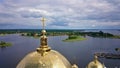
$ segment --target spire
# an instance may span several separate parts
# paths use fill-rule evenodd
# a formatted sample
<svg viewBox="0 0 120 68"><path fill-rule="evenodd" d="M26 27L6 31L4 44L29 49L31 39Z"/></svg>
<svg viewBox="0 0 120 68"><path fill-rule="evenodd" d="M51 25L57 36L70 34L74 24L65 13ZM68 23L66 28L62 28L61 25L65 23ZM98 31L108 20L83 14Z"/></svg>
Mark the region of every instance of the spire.
<svg viewBox="0 0 120 68"><path fill-rule="evenodd" d="M37 53L38 51L41 55L42 56L43 56L48 53L51 49L50 48L47 44L47 40L45 27L45 23L46 19L44 17L41 19L43 30L42 28L40 40L41 44L39 48L37 48Z"/></svg>
<svg viewBox="0 0 120 68"><path fill-rule="evenodd" d="M94 62L97 63L98 59L97 55L94 55Z"/></svg>

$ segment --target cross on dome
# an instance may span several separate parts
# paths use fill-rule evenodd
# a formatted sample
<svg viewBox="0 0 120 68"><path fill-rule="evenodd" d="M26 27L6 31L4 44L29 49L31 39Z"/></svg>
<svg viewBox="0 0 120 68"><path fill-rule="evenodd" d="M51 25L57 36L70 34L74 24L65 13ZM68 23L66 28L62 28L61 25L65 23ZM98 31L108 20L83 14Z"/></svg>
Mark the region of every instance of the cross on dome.
<svg viewBox="0 0 120 68"><path fill-rule="evenodd" d="M43 29L45 29L45 24L46 18L43 17L41 18L42 24Z"/></svg>

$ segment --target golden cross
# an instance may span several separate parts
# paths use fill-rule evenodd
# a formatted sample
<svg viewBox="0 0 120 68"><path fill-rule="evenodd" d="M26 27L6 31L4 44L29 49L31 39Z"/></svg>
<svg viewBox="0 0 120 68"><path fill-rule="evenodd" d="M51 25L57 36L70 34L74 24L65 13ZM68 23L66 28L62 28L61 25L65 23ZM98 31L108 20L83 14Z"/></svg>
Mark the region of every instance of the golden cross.
<svg viewBox="0 0 120 68"><path fill-rule="evenodd" d="M43 30L45 27L45 22L46 20L43 16L41 20L42 22Z"/></svg>

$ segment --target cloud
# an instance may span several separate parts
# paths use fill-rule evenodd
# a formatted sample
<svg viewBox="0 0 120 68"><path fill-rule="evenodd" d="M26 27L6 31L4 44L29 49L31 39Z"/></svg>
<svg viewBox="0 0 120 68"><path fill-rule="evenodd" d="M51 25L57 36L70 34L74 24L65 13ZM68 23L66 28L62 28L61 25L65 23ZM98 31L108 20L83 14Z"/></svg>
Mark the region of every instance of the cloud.
<svg viewBox="0 0 120 68"><path fill-rule="evenodd" d="M20 25L23 25L29 28L41 28L38 26L42 25L40 23L40 18L43 16L47 18L48 19L46 23L47 23L47 28L66 28L78 28L76 29L83 28L111 28L113 27L120 28L119 24L120 22L120 5L120 1L116 0L5 0L0 3L0 25L2 25L4 23L6 26L12 24L11 27L13 24L17 24L13 26L16 26L15 28ZM7 27L3 27L1 28L5 28ZM22 27L20 28L24 28L26 27ZM10 25L9 28L11 28ZM7 17L7 21L6 19Z"/></svg>
<svg viewBox="0 0 120 68"><path fill-rule="evenodd" d="M36 17L34 18L38 17L41 17L43 15L47 16L51 16L52 14L45 10L32 8L19 8L15 11L20 12L22 12L23 16L22 14L23 18L24 16L31 17Z"/></svg>
<svg viewBox="0 0 120 68"><path fill-rule="evenodd" d="M15 16L9 13L0 13L0 18L14 18Z"/></svg>

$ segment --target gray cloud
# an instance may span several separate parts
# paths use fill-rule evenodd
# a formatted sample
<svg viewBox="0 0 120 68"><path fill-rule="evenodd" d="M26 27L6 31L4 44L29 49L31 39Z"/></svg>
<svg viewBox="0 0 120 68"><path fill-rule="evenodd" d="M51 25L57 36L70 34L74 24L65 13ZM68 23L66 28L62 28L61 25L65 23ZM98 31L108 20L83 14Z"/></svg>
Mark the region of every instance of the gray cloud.
<svg viewBox="0 0 120 68"><path fill-rule="evenodd" d="M0 13L0 18L14 18L15 16L9 13Z"/></svg>
<svg viewBox="0 0 120 68"><path fill-rule="evenodd" d="M47 18L48 19L47 23L47 27L50 28L65 28L63 27L70 28L110 28L115 27L120 28L119 26L120 18L120 1L118 0L4 0L0 5L0 24L1 26L4 22L6 26L7 25L11 25L7 23L11 22L13 24L18 24L13 26L18 26L22 24L23 24L26 26L31 26L27 28L34 28L39 25L36 24L39 24L39 18L41 18L43 16ZM4 18L8 18L7 20Z"/></svg>

